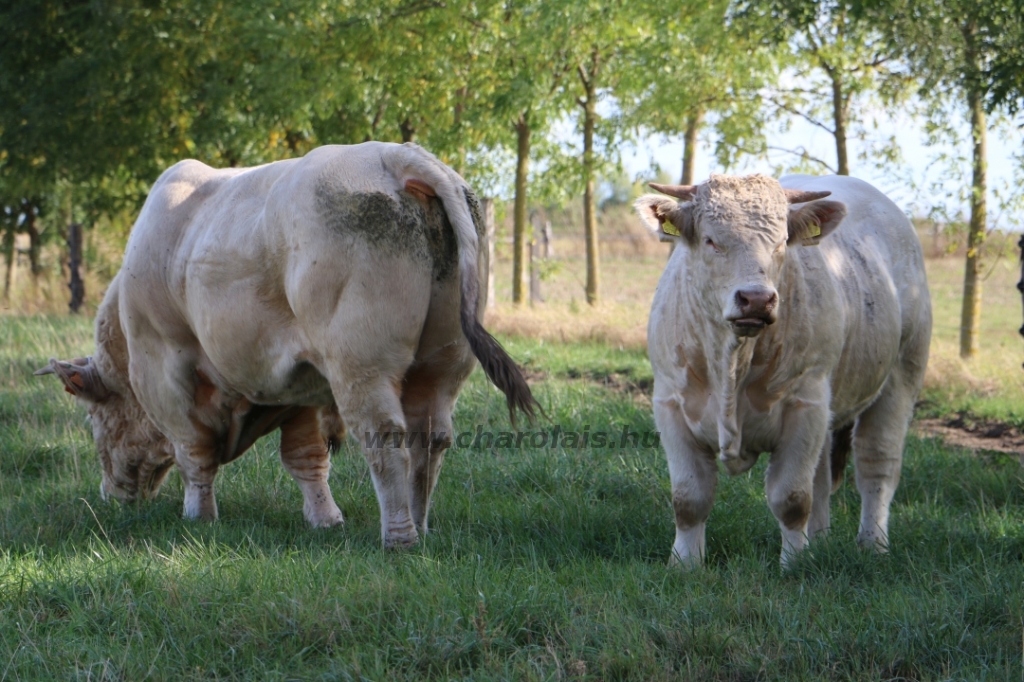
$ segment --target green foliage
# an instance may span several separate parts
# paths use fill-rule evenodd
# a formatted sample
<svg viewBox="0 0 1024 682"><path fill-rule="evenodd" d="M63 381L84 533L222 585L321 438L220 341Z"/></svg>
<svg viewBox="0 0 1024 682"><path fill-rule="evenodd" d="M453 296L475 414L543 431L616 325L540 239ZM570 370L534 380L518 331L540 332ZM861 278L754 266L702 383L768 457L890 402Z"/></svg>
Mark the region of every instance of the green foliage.
<svg viewBox="0 0 1024 682"><path fill-rule="evenodd" d="M716 132L715 155L721 167L729 168L741 154L758 154L764 152L764 107L758 92L776 76L771 52L760 46L745 23L730 16L733 3L715 1L708 3L685 2L674 12L652 11L650 25L630 56L630 71L617 91L628 124L666 135L680 135L685 131L689 120L711 114Z"/></svg>
<svg viewBox="0 0 1024 682"><path fill-rule="evenodd" d="M847 140L854 137L869 141L872 133L865 114L873 109L894 112L904 109L910 94L912 81L903 62L899 61L900 50L890 42L881 26L886 20L885 13L856 1L811 2L807 0L768 0L763 2L753 1L738 4L735 12L738 20L750 34L778 46L775 54L780 72L778 80L763 91L770 114L780 120L784 131L796 120L802 120L826 132L835 139L836 162L812 157L804 147L774 150L796 154L800 159L795 166L784 170L850 173ZM895 139L868 145L869 154L881 160L890 159L900 153Z"/></svg>
<svg viewBox="0 0 1024 682"><path fill-rule="evenodd" d="M456 448L448 453L435 499L435 531L409 553L380 550L378 512L365 461L353 442L335 456L331 485L348 521L344 529L310 530L301 517L302 497L277 460L273 438L222 470L219 486L222 520L204 525L181 520L181 485L174 474L156 501L123 506L98 498L99 466L81 410L47 378L30 375L50 355L77 355L91 349L89 321L8 317L0 328L0 660L9 679L540 679L707 680L1010 679L1019 678L1024 571L1024 483L1018 463L1007 457L979 457L911 437L893 511L892 553L877 557L854 547L859 502L850 482L833 498L833 532L783 574L778 567L779 531L763 499L764 462L746 475L722 479L709 525L708 566L687 574L665 566L673 535L667 472L660 448ZM511 353L549 376L535 386L554 423L570 429L646 430L653 427L647 403L601 385L600 373L650 372L643 354L595 345L565 346L508 339ZM476 373L463 393L455 418L456 429L506 428L502 398Z"/></svg>

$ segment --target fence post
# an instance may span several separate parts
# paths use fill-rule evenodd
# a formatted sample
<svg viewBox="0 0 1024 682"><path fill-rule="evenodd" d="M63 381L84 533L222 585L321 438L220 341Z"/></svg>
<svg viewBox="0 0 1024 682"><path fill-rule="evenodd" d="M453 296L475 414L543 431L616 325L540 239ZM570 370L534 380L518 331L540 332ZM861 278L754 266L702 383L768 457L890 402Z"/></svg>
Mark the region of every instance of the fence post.
<svg viewBox="0 0 1024 682"><path fill-rule="evenodd" d="M69 249L69 259L68 264L70 273L69 286L71 294L69 305L70 313L77 314L85 298L85 288L84 281L81 275L82 253L82 226L76 222L69 225L67 244Z"/></svg>
<svg viewBox="0 0 1024 682"><path fill-rule="evenodd" d="M552 226L550 220L545 220L543 228L543 258L548 259L554 257L553 234Z"/></svg>
<svg viewBox="0 0 1024 682"><path fill-rule="evenodd" d="M530 243L529 255L530 259L529 263L530 279L530 298L531 304L538 303L543 303L544 299L541 293L540 266L540 249L537 241L534 237Z"/></svg>

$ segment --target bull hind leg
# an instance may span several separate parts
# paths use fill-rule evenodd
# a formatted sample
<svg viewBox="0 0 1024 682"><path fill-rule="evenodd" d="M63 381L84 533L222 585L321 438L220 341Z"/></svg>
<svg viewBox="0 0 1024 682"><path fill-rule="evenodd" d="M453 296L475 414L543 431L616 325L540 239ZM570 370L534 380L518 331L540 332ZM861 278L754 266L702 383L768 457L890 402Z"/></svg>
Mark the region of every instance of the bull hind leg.
<svg viewBox="0 0 1024 682"><path fill-rule="evenodd" d="M420 532L424 534L428 531L428 519L431 499L443 462L444 454L453 441L452 412L461 387L473 366L472 358L464 344L452 344L437 353L427 361L418 363L408 372L403 383L402 404L408 428L408 445L410 457L410 496L413 521Z"/></svg>
<svg viewBox="0 0 1024 682"><path fill-rule="evenodd" d="M419 538L410 509L410 456L406 444L407 430L399 396L399 380L381 377L356 383L332 380L332 387L341 417L363 443L364 455L368 463L381 514L381 535L385 548L409 547L417 543Z"/></svg>
<svg viewBox="0 0 1024 682"><path fill-rule="evenodd" d="M307 521L315 528L336 526L343 523L342 513L335 502L329 488L330 457L327 445L321 431L321 423L317 408L305 407L281 425L280 457L285 468L292 476L300 488L304 499L303 513Z"/></svg>
<svg viewBox="0 0 1024 682"><path fill-rule="evenodd" d="M861 517L857 540L861 546L883 552L888 550L888 526L890 505L899 482L905 437L913 411L915 390L909 389L899 373L895 371L889 378L877 400L860 415L853 432L853 449L856 485L861 496Z"/></svg>
<svg viewBox="0 0 1024 682"><path fill-rule="evenodd" d="M853 424L831 431L826 438L817 466L814 479L813 497L810 518L808 522L807 534L810 539L828 534L830 526L830 496L840 488L851 446Z"/></svg>

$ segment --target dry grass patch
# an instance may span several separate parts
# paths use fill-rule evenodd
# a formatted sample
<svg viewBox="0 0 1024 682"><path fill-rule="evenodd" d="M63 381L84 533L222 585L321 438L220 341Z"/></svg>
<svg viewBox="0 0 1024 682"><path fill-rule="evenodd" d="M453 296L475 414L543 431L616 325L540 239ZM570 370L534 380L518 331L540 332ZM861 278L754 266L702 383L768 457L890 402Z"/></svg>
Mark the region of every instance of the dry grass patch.
<svg viewBox="0 0 1024 682"><path fill-rule="evenodd" d="M1014 237L999 235L991 238L990 256L984 281L981 329L982 351L978 358L966 361L959 357L960 310L963 281L963 256L956 253L926 260L933 302L934 324L930 361L923 397L928 416L966 411L983 418L1024 423L1024 345L1017 331L1022 321L1021 299L1015 285L1021 274L1012 248L1006 246ZM510 304L511 261L503 257L500 249L495 267L497 304L487 312L488 328L505 335L560 343L599 342L626 349L645 350L648 314L658 280L667 260L667 246L654 242L635 254L611 257L603 251L613 249L602 243L601 304L593 307L586 304L584 293L586 274L585 260L576 251L556 242L556 257L545 262L541 291L545 301L517 307Z"/></svg>

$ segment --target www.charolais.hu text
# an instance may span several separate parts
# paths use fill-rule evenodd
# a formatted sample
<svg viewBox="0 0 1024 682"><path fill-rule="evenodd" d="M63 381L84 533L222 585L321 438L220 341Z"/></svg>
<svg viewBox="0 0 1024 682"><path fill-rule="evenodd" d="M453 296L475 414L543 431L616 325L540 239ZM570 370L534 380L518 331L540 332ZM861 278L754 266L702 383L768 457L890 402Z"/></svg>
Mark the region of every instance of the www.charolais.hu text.
<svg viewBox="0 0 1024 682"><path fill-rule="evenodd" d="M657 448L660 443L660 432L634 430L625 425L618 430L591 430L588 424L581 429L564 429L557 425L549 429L525 431L489 431L478 425L474 431L462 431L450 438L451 443L460 448L559 448L572 449L595 448ZM364 443L367 448L431 446L449 441L449 436L446 432L392 431L364 432Z"/></svg>

